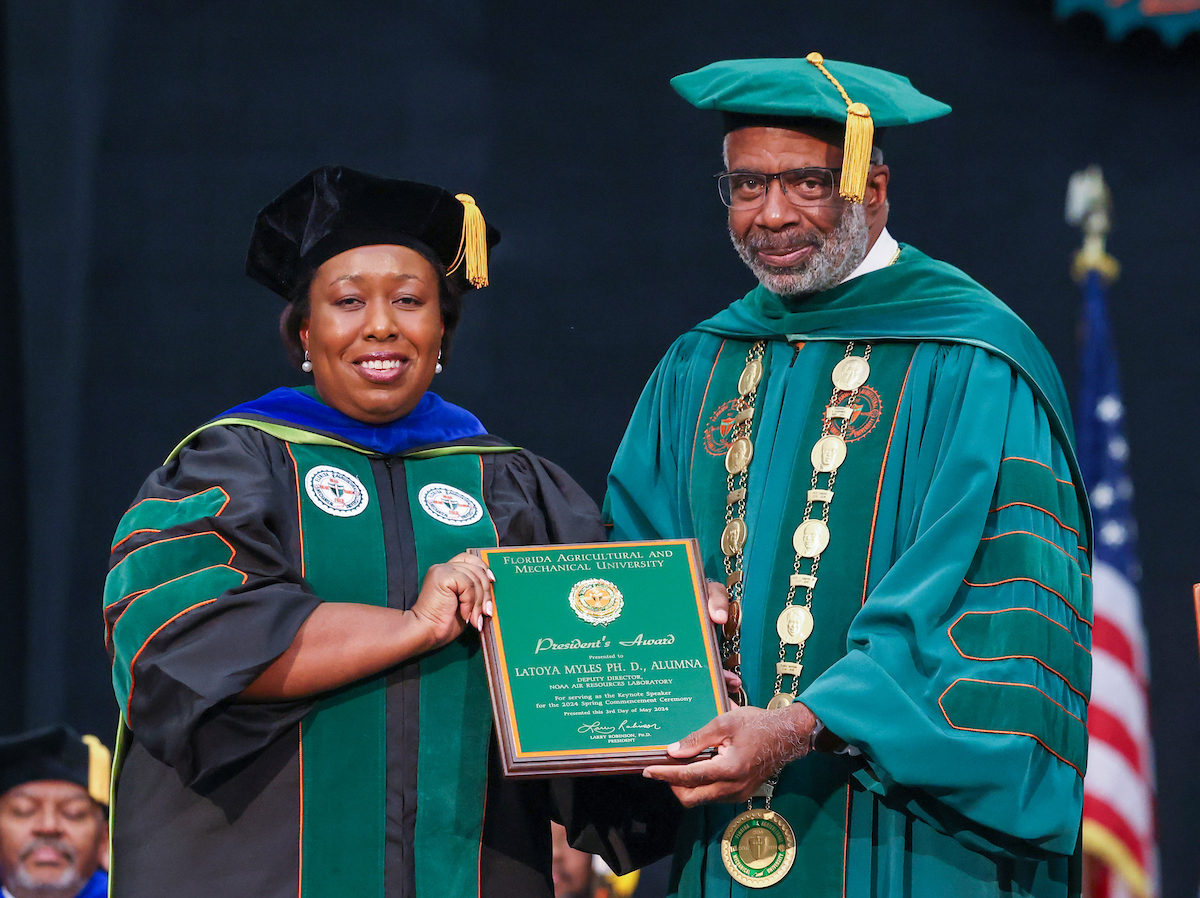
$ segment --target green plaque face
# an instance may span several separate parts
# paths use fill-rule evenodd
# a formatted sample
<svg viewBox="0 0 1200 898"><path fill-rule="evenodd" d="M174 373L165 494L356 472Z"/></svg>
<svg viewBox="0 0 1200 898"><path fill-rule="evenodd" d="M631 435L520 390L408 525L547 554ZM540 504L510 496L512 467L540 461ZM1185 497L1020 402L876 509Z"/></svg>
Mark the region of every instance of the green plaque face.
<svg viewBox="0 0 1200 898"><path fill-rule="evenodd" d="M697 729L728 708L714 632L708 618L705 586L694 539L482 549L479 553L495 575L495 613L484 631L484 648L505 773L510 776L639 771L650 764L668 762L666 746Z"/></svg>

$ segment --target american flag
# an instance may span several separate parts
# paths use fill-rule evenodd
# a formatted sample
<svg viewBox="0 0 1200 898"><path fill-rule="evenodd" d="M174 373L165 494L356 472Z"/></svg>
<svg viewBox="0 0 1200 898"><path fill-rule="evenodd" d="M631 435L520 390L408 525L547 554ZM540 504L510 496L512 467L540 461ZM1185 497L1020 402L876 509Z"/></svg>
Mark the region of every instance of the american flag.
<svg viewBox="0 0 1200 898"><path fill-rule="evenodd" d="M1096 537L1093 568L1093 678L1088 720L1090 743L1084 795L1083 846L1090 858L1092 898L1156 898L1159 891L1154 812L1155 802L1154 767L1147 694L1149 667L1138 587L1140 577L1136 524L1132 513L1133 485L1128 472L1129 446L1124 433L1124 410L1106 306L1107 279L1094 268L1084 275L1082 383L1077 419L1079 460L1093 510Z"/></svg>

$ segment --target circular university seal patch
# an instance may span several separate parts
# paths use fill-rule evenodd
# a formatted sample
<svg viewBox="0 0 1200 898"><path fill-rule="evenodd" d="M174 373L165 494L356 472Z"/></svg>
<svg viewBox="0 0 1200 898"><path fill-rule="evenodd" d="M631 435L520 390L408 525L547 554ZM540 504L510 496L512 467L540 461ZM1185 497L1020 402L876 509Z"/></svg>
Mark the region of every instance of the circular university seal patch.
<svg viewBox="0 0 1200 898"><path fill-rule="evenodd" d="M616 585L604 579L592 578L577 582L571 589L568 597L570 605L579 618L594 625L606 625L620 616L623 606L623 597Z"/></svg>
<svg viewBox="0 0 1200 898"><path fill-rule="evenodd" d="M328 466L318 466L311 469L305 477L305 488L312 502L320 509L332 515L342 517L351 517L362 513L369 505L369 496L362 482L352 474L336 467Z"/></svg>
<svg viewBox="0 0 1200 898"><path fill-rule="evenodd" d="M452 526L467 526L480 520L483 515L482 506L474 497L452 486L440 483L430 483L421 488L418 494L418 501L427 514L437 520Z"/></svg>

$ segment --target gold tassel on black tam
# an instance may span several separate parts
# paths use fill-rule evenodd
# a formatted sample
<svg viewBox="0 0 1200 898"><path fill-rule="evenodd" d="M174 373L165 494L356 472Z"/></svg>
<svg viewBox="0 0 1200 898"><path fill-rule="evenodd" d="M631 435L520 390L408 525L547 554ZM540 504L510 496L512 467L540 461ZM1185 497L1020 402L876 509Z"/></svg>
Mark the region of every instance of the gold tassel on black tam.
<svg viewBox="0 0 1200 898"><path fill-rule="evenodd" d="M486 225L483 215L472 196L462 193L455 196L463 206L464 215L462 236L458 255L447 273L452 273L465 261L465 274L471 285L478 288L488 285L488 255Z"/></svg>

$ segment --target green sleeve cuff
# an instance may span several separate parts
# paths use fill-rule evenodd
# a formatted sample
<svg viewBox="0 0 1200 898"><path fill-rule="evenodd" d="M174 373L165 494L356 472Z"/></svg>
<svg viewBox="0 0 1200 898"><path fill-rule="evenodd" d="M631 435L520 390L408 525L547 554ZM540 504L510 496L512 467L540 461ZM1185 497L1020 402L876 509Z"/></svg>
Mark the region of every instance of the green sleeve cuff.
<svg viewBox="0 0 1200 898"><path fill-rule="evenodd" d="M859 774L861 784L890 803L907 806L910 811L975 850L1021 856L1072 855L1078 837L1082 800L1082 782L1075 771L1041 748L1033 739L1021 735L967 732L952 729L940 715L936 701L940 688L928 683L935 718L865 651L852 650L813 682L799 697L832 733L861 750L866 767Z"/></svg>

